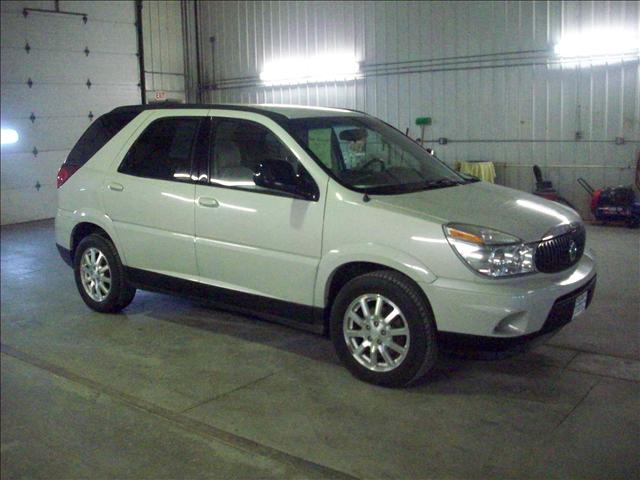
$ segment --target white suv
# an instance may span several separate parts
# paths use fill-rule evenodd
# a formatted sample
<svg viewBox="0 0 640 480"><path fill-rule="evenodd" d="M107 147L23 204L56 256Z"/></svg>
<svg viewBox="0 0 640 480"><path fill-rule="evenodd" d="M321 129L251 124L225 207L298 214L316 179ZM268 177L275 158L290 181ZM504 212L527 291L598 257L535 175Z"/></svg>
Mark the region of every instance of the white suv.
<svg viewBox="0 0 640 480"><path fill-rule="evenodd" d="M596 274L593 257L585 248L585 231L579 216L573 210L528 194L459 175L395 128L366 114L347 110L288 106L178 105L120 107L96 120L79 141L58 173L59 207L56 219L56 240L60 253L73 268L79 292L88 307L101 312L116 312L128 306L138 288L202 297L222 306L252 312L272 320L331 335L338 356L355 376L380 385L401 386L415 382L434 366L439 346L454 343L473 348L511 349L557 331L587 307L593 295Z"/></svg>

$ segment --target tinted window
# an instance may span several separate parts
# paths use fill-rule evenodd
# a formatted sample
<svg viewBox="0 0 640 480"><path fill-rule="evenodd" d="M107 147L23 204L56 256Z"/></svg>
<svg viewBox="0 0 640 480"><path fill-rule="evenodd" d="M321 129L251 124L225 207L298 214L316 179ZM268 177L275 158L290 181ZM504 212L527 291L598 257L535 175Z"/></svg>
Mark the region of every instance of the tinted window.
<svg viewBox="0 0 640 480"><path fill-rule="evenodd" d="M130 175L167 180L189 180L191 169L191 153L198 128L201 119L192 117L168 117L153 122L134 143L125 157L118 171Z"/></svg>
<svg viewBox="0 0 640 480"><path fill-rule="evenodd" d="M253 178L257 165L266 160L276 160L285 161L291 164L296 175L309 177L307 173L294 155L286 146L282 144L272 132L262 125L250 121L236 120L219 120L216 124L210 157L210 182L227 186L247 188L254 190L264 190L263 188L255 185Z"/></svg>
<svg viewBox="0 0 640 480"><path fill-rule="evenodd" d="M137 116L139 112L121 112L119 113L109 113L100 117L94 122L90 126L80 138L69 154L65 163L73 165L83 165L114 136L128 124L132 120Z"/></svg>

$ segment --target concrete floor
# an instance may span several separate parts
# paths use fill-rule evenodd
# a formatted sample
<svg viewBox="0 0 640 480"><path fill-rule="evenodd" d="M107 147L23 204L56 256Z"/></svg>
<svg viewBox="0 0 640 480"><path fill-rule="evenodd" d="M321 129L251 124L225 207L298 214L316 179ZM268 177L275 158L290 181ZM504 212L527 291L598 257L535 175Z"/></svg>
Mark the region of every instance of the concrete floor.
<svg viewBox="0 0 640 480"><path fill-rule="evenodd" d="M54 243L52 220L3 227L1 243L2 383L1 478L337 478L640 478L640 232L618 228L588 227L589 243L599 256L599 280L593 307L549 342L524 355L500 361L474 361L445 357L430 381L412 389L392 390L374 387L355 380L337 363L329 340L262 321L220 311L182 299L142 292L122 315L101 315L88 310L79 298L70 269L59 259Z"/></svg>

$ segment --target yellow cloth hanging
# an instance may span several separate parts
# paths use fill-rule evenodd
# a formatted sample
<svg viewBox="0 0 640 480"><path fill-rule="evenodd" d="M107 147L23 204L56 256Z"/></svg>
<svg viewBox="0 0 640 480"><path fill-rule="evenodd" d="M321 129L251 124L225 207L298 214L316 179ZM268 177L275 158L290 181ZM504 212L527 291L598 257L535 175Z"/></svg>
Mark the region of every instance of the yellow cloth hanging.
<svg viewBox="0 0 640 480"><path fill-rule="evenodd" d="M479 178L484 181L495 183L496 172L495 171L494 163L490 161L482 162L459 162L459 171Z"/></svg>

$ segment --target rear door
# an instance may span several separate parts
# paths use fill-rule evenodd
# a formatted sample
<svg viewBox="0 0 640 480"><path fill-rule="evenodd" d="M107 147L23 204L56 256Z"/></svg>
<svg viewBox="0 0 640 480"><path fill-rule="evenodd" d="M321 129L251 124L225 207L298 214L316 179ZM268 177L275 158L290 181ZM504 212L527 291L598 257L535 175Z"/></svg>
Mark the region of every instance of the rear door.
<svg viewBox="0 0 640 480"><path fill-rule="evenodd" d="M104 193L105 210L112 220L123 249L126 263L130 267L186 278L195 279L198 273L195 261L194 240L194 206L195 184L191 176L194 153L199 140L198 134L207 134L209 119L206 110L158 110L150 112L150 117L139 135L134 135L111 168L111 173L105 178Z"/></svg>
<svg viewBox="0 0 640 480"><path fill-rule="evenodd" d="M303 200L259 187L253 182L253 175L258 162L268 159L287 160L298 175L310 175L299 159L300 152L295 153L276 132L280 129L275 123L265 119L264 124L252 118L252 114L238 112L227 117L214 117L210 155L203 177L205 181L196 185L196 252L200 275L205 282L239 291L309 306L313 304L314 285L321 252L322 230L327 176L317 168L311 178L319 188L320 198L316 201Z"/></svg>

